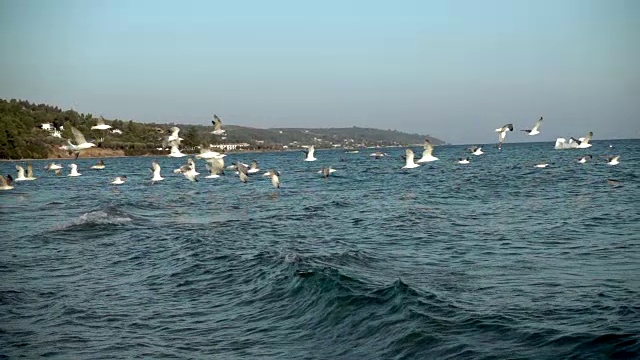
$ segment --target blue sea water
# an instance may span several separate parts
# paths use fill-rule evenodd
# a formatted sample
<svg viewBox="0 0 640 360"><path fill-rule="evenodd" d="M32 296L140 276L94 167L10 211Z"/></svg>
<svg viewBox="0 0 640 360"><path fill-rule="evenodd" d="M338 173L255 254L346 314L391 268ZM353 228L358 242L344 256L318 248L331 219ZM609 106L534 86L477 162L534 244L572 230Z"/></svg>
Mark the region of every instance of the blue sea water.
<svg viewBox="0 0 640 360"><path fill-rule="evenodd" d="M48 161L33 161L37 179L0 194L0 358L120 359L125 358L308 359L559 359L639 358L640 351L640 140L597 141L587 150L554 150L552 143L506 144L500 152L490 145L467 166L454 161L465 153L463 146L440 146L433 153L441 159L412 170L402 170L404 148L384 149L390 156L376 160L366 148L356 155L337 150L316 151L316 162L303 162L301 152L230 154L226 162L257 160L263 170L274 168L281 172L282 189L275 190L267 177L253 175L245 185L230 171L220 179L205 179L204 161L197 162L201 180L195 184L171 172L186 159L158 158L165 180L151 185L150 157L105 159L106 170L89 170L96 159L78 159L80 178L57 177L42 170ZM621 165L609 166L596 155L621 154ZM0 173L15 175L14 162L0 162ZM317 172L324 164L338 170L325 180ZM108 184L114 176L127 174L128 180L122 187ZM594 161L580 165L574 159L589 152ZM541 161L554 163L546 169L533 168Z"/></svg>

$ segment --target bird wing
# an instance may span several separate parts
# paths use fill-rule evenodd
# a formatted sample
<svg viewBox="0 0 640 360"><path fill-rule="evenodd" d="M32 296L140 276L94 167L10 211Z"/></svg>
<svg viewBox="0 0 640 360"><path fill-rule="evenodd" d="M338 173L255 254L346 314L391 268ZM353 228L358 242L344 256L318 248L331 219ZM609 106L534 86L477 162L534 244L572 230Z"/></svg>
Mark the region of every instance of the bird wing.
<svg viewBox="0 0 640 360"><path fill-rule="evenodd" d="M3 187L9 186L8 185L7 179L3 176L0 175L0 185Z"/></svg>
<svg viewBox="0 0 640 360"><path fill-rule="evenodd" d="M73 135L76 141L76 145L80 145L83 144L87 142L83 134L76 128L72 126L71 129Z"/></svg>
<svg viewBox="0 0 640 360"><path fill-rule="evenodd" d="M540 118L535 124L532 130L538 130L540 127L543 120L543 117L540 117Z"/></svg>
<svg viewBox="0 0 640 360"><path fill-rule="evenodd" d="M424 149L423 153L423 157L427 157L432 155L433 150L433 146L431 142L427 139L425 139Z"/></svg>
<svg viewBox="0 0 640 360"><path fill-rule="evenodd" d="M590 131L584 139L583 142L584 143L588 144L590 141L593 135L593 132Z"/></svg>
<svg viewBox="0 0 640 360"><path fill-rule="evenodd" d="M412 163L414 159L414 154L412 150L410 149L406 149L405 155L406 157L406 161L410 163Z"/></svg>
<svg viewBox="0 0 640 360"><path fill-rule="evenodd" d="M28 164L27 167L27 177L32 178L33 176L33 168L32 164Z"/></svg>
<svg viewBox="0 0 640 360"><path fill-rule="evenodd" d="M97 121L97 124L95 125L105 125L105 122L103 117L101 115L100 117Z"/></svg>
<svg viewBox="0 0 640 360"><path fill-rule="evenodd" d="M214 120L212 121L214 126L214 129L217 130L221 130L221 126L222 122L220 118L215 114L214 115Z"/></svg>

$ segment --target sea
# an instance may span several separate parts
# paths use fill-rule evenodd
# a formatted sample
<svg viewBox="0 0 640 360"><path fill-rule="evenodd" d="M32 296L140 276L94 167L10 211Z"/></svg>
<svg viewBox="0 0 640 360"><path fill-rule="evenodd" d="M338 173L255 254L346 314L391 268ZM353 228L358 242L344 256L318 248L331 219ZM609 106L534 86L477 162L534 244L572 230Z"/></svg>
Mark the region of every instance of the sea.
<svg viewBox="0 0 640 360"><path fill-rule="evenodd" d="M262 171L242 183L232 169L219 179L208 179L204 161L197 160L198 183L173 173L187 158L151 157L107 158L105 170L89 169L98 159L59 160L64 166L77 162L82 177L56 176L43 170L51 160L32 161L37 180L17 183L14 190L0 192L0 358L109 359L154 358L215 359L640 359L640 140L594 141L590 149L554 150L554 143L506 143L501 150L488 144L482 157L470 155L463 146L437 146L433 154L441 160L403 171L405 148L383 148L388 156L378 159L369 156L375 148L349 153L339 149L316 151L317 161L305 163L302 151L228 154L226 164L256 160ZM151 184L150 163L156 158L166 180ZM271 169L280 171L281 189L276 189L262 172ZM0 173L15 176L18 162L0 162ZM619 166L607 166L605 155L621 155ZM337 170L326 179L318 172L323 165ZM118 175L127 175L127 183L117 186L109 184ZM588 153L594 157L583 165L575 160ZM468 165L457 164L458 157L471 157ZM533 166L543 161L550 164L546 169ZM415 146L416 160L423 150Z"/></svg>

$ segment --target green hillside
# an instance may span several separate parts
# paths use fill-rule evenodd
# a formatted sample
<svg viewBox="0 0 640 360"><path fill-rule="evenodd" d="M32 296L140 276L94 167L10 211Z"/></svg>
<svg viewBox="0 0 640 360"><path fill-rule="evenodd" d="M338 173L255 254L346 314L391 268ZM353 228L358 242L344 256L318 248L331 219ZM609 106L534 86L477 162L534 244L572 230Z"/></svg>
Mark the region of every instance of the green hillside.
<svg viewBox="0 0 640 360"><path fill-rule="evenodd" d="M118 150L127 155L166 154L166 150L158 150L172 125L180 127L180 136L184 139L181 146L185 152L196 151L198 146L205 144L246 143L245 150L275 150L313 144L318 148L376 146L398 146L422 143L427 136L436 144L443 144L441 140L425 135L404 133L393 130L384 130L354 127L344 128L280 128L262 129L222 124L226 132L225 136L218 136L210 134L214 127L200 125L143 123L113 119L104 121L115 129L121 130L123 134L116 134L108 130L90 130L99 121L91 114L82 114L72 110L63 110L57 107L44 104L36 104L23 100L0 100L0 159L44 158L51 157L59 151L59 146L66 144L66 139L73 139L70 129L74 126L81 131L89 141L95 140L99 148ZM50 123L56 129L62 127L61 138L54 137L52 131L42 130L41 124Z"/></svg>

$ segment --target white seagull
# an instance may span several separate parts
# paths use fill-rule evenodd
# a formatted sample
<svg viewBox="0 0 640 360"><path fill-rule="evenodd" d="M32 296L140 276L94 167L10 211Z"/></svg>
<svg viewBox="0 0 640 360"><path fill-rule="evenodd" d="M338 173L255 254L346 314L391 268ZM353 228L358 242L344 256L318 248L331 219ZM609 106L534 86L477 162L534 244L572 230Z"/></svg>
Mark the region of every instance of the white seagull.
<svg viewBox="0 0 640 360"><path fill-rule="evenodd" d="M62 169L62 165L56 164L53 161L52 163L47 165L45 168L46 171L53 170L58 170Z"/></svg>
<svg viewBox="0 0 640 360"><path fill-rule="evenodd" d="M539 120L537 121L532 129L528 130L520 130L528 133L527 134L527 135L532 136L539 134L541 132L539 131L542 121L543 121L543 117L541 116Z"/></svg>
<svg viewBox="0 0 640 360"><path fill-rule="evenodd" d="M506 137L506 133L509 131L513 131L513 126L510 122L509 124L506 124L502 127L501 128L497 128L495 131L499 133L499 141L498 148L500 148Z"/></svg>
<svg viewBox="0 0 640 360"><path fill-rule="evenodd" d="M167 139L167 142L171 143L172 142L177 142L176 146L177 145L180 145L179 144L183 139L179 137L180 128L179 130L179 128L174 126L175 127L170 128L171 132L171 133Z"/></svg>
<svg viewBox="0 0 640 360"><path fill-rule="evenodd" d="M157 161L154 160L152 163L152 167L153 175L152 182L154 182L163 180L165 179L161 177L161 168Z"/></svg>
<svg viewBox="0 0 640 360"><path fill-rule="evenodd" d="M216 158L221 158L227 156L224 154L222 154L216 151L213 151L202 146L201 145L200 152L200 153L195 156L196 158L201 159L206 159L204 160Z"/></svg>
<svg viewBox="0 0 640 360"><path fill-rule="evenodd" d="M10 185L10 178L8 179L1 175L0 176L0 190L10 190L14 188L14 187Z"/></svg>
<svg viewBox="0 0 640 360"><path fill-rule="evenodd" d="M211 174L205 177L207 178L218 178L222 175L224 175L224 162L223 158L215 158L207 160L207 164L206 166L210 173Z"/></svg>
<svg viewBox="0 0 640 360"><path fill-rule="evenodd" d="M470 162L469 158L459 158L458 163L461 164L469 164Z"/></svg>
<svg viewBox="0 0 640 360"><path fill-rule="evenodd" d="M256 160L253 160L252 163L247 171L248 174L253 174L258 172L261 170L258 168L258 164Z"/></svg>
<svg viewBox="0 0 640 360"><path fill-rule="evenodd" d="M114 179L111 183L111 184L118 185L124 184L124 183L127 178L126 176L118 176L114 178Z"/></svg>
<svg viewBox="0 0 640 360"><path fill-rule="evenodd" d="M424 150L422 156L417 162L417 163L430 162L434 161L439 160L438 158L433 156L432 154L433 150L433 146L431 142L427 139L425 139Z"/></svg>
<svg viewBox="0 0 640 360"><path fill-rule="evenodd" d="M538 168L545 168L549 166L551 164L547 163L539 163L541 164L536 164L535 167Z"/></svg>
<svg viewBox="0 0 640 360"><path fill-rule="evenodd" d="M593 132L590 131L585 138L576 139L572 137L571 140L578 144L576 148L582 149L591 147L592 145L590 142L593 135Z"/></svg>
<svg viewBox="0 0 640 360"><path fill-rule="evenodd" d="M75 177L83 175L79 173L78 173L77 169L77 165L75 164L70 164L69 166L71 169L70 173L66 176Z"/></svg>
<svg viewBox="0 0 640 360"><path fill-rule="evenodd" d="M592 155L587 154L587 155L584 156L578 159L577 160L578 163L582 163L583 164L587 162L587 161L592 159Z"/></svg>
<svg viewBox="0 0 640 360"><path fill-rule="evenodd" d="M18 176L16 177L15 181L32 181L37 179L33 176L33 172L32 165L28 163L27 168L26 177L25 174L25 169L21 166L16 164L16 168L18 172Z"/></svg>
<svg viewBox="0 0 640 360"><path fill-rule="evenodd" d="M621 156L609 156L607 157L606 157L608 161L607 165L616 165L620 163L619 161L620 157Z"/></svg>
<svg viewBox="0 0 640 360"><path fill-rule="evenodd" d="M91 169L96 169L101 170L105 168L105 164L104 164L103 160L99 160L97 164L92 166L91 165Z"/></svg>
<svg viewBox="0 0 640 360"><path fill-rule="evenodd" d="M196 176L200 174L196 172L195 167L195 162L190 158L188 159L188 163L187 165L183 165L180 169L176 170L176 172L182 173L187 179L193 182L198 182Z"/></svg>
<svg viewBox="0 0 640 360"><path fill-rule="evenodd" d="M246 165L241 163L242 162L237 162L236 167L238 171L239 178L241 182L246 183L248 180L248 172L247 167Z"/></svg>
<svg viewBox="0 0 640 360"><path fill-rule="evenodd" d="M421 165L415 163L414 160L414 152L410 149L406 149L405 154L403 157L405 158L405 166L402 167L402 169L409 169L417 167Z"/></svg>
<svg viewBox="0 0 640 360"><path fill-rule="evenodd" d="M87 142L83 134L79 130L74 127L71 127L71 130L77 144L73 144L70 140L67 140L68 146L60 147L66 150L73 151L75 154L75 158L77 159L81 151L95 146L97 145L91 142Z"/></svg>
<svg viewBox="0 0 640 360"><path fill-rule="evenodd" d="M91 127L91 130L107 130L111 128L113 126L105 124L104 118L101 115L100 119L97 120L97 124L96 125Z"/></svg>
<svg viewBox="0 0 640 360"><path fill-rule="evenodd" d="M471 147L467 149L472 153L472 154L476 156L479 156L485 153L482 151L482 147L474 146Z"/></svg>
<svg viewBox="0 0 640 360"><path fill-rule="evenodd" d="M179 150L178 145L179 141L172 141L171 146L171 150L168 156L171 157L177 158L187 156L187 155L183 153Z"/></svg>
<svg viewBox="0 0 640 360"><path fill-rule="evenodd" d="M306 155L304 161L314 161L318 160L314 157L314 153L315 149L313 145L309 145L311 146L304 146L306 149L304 151Z"/></svg>
<svg viewBox="0 0 640 360"><path fill-rule="evenodd" d="M323 166L320 171L317 172L323 175L322 176L326 178L327 177L331 175L332 173L336 171L336 169L334 169L329 166L330 167L325 167Z"/></svg>
<svg viewBox="0 0 640 360"><path fill-rule="evenodd" d="M274 170L269 170L271 180L272 184L275 188L279 188L280 186L280 181L279 176L280 178L280 174L278 171Z"/></svg>
<svg viewBox="0 0 640 360"><path fill-rule="evenodd" d="M227 132L221 128L222 124L222 122L220 118L215 114L214 115L214 120L212 120L212 123L214 127L214 131L211 132L212 134L217 135L223 135Z"/></svg>

